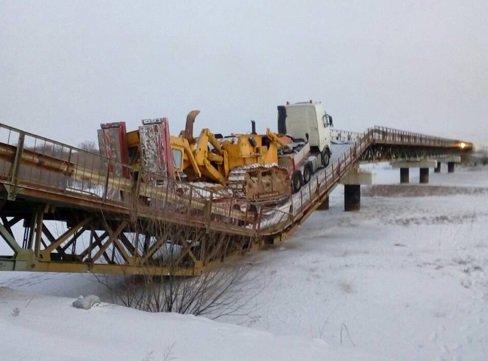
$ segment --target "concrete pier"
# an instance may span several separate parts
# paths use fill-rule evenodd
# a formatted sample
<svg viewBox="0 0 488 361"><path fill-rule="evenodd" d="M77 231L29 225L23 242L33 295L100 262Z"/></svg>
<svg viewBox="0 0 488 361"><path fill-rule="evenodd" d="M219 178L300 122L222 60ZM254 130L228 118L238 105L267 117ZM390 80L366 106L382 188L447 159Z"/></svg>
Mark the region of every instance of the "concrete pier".
<svg viewBox="0 0 488 361"><path fill-rule="evenodd" d="M351 185L347 184L345 185L344 186L344 210L347 211L358 211L360 210L361 198L361 187L359 184L355 185Z"/></svg>
<svg viewBox="0 0 488 361"><path fill-rule="evenodd" d="M419 181L421 184L425 184L429 183L429 168L420 168L420 177Z"/></svg>
<svg viewBox="0 0 488 361"><path fill-rule="evenodd" d="M373 174L370 172L363 171L357 168L348 173L341 181L340 183L344 185L344 211L356 211L360 210L361 198L361 185L371 185L373 182Z"/></svg>
<svg viewBox="0 0 488 361"><path fill-rule="evenodd" d="M395 168L400 169L400 183L408 183L409 168L420 168L420 183L424 184L429 182L429 168L435 168L438 166L438 162L433 160L425 159L413 159L409 160L398 160L391 162L392 167Z"/></svg>
<svg viewBox="0 0 488 361"><path fill-rule="evenodd" d="M409 168L400 168L400 183L403 184L408 184L410 180L409 179Z"/></svg>

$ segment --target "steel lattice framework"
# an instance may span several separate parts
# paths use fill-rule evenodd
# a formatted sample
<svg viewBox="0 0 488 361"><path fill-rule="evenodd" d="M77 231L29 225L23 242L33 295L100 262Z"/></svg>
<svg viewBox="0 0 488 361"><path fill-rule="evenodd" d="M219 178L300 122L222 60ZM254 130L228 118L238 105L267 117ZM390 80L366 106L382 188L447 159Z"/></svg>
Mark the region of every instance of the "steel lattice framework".
<svg viewBox="0 0 488 361"><path fill-rule="evenodd" d="M363 133L336 132L337 139L348 140L349 146L342 156L317 173L309 183L280 207L266 209L249 203L244 207L226 192L215 192L187 183L169 180L155 182L150 180L162 178L147 172L135 172L131 167L89 152L5 125L0 123L0 237L12 252L0 258L0 270L112 273L194 275L227 259L281 241L313 212L328 196L346 174L357 167L358 162L401 159L421 159L463 154L472 150L471 143L379 127L372 128ZM19 229L23 231L23 236L19 237Z"/></svg>

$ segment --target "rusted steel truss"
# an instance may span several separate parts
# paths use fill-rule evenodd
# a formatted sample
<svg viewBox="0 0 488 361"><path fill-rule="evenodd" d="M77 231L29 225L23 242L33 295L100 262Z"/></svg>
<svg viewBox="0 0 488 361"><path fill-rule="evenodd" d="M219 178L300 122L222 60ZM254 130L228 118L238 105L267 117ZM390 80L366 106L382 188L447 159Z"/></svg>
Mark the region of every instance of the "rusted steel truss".
<svg viewBox="0 0 488 361"><path fill-rule="evenodd" d="M473 150L470 143L378 127L370 129L364 133L341 132L336 135L349 143L349 149L326 169L320 170L309 183L287 201L284 206L269 209L235 198L227 189L218 192L198 187L188 183L168 180L143 171L136 171L128 166L89 152L0 124L0 239L10 252L0 258L0 270L6 270L148 274L194 275L229 258L283 239L308 217L329 195L343 177L361 161L371 161L458 155Z"/></svg>
<svg viewBox="0 0 488 361"><path fill-rule="evenodd" d="M0 270L35 271L112 273L162 275L166 274L186 276L199 274L206 268L218 265L229 257L244 253L257 246L257 239L243 236L211 231L200 228L159 221L138 220L134 222L127 217L122 218L100 212L96 213L72 212L43 204L23 203L22 211L15 202L9 201L3 204L0 220L0 237L11 250L10 255L0 257ZM22 237L14 236L22 233Z"/></svg>

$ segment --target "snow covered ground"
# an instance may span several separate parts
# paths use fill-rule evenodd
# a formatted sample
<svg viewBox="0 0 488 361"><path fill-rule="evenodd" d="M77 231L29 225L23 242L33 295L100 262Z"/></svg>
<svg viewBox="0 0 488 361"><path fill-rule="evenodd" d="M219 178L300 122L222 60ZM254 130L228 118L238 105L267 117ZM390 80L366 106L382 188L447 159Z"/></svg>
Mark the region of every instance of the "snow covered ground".
<svg viewBox="0 0 488 361"><path fill-rule="evenodd" d="M257 331L237 326L216 322L200 317L172 314L157 314L143 312L108 304L103 304L88 311L71 308L72 299L57 297L24 294L4 288L0 288L0 343L2 351L2 360L117 360L166 361L175 360L363 360L366 356L352 349L334 349L322 340L312 340L302 337L275 336L268 332Z"/></svg>
<svg viewBox="0 0 488 361"><path fill-rule="evenodd" d="M370 353L398 360L487 360L488 350L488 193L439 196L405 197L363 197L361 213L344 213L341 188L331 198L331 210L327 212L316 212L301 228L298 232L279 249L261 253L255 257L256 264L262 274L269 278L266 290L259 295L256 301L261 307L250 315L244 324L251 327L270 331L277 334L296 334L321 338L334 345L347 344ZM480 170L461 169L454 174L431 174L431 184L488 188L488 169ZM376 183L397 183L399 178L398 170L385 169L381 165L372 167L377 172ZM419 179L412 169L412 183Z"/></svg>
<svg viewBox="0 0 488 361"><path fill-rule="evenodd" d="M76 310L69 305L80 294L97 293L103 295L103 288L89 275L0 273L0 293L0 345L10 360L32 359L49 360L65 359L88 360L163 360L168 353L167 359L184 360L449 360L488 360L488 167L473 169L458 168L454 174L430 174L431 184L469 188L457 195L437 189L434 196L430 196L426 186L411 186L408 196L398 197L394 188L376 190L383 196L363 197L361 212L343 213L342 186L331 195L331 210L313 214L291 238L278 248L257 253L244 259L254 267L249 279L260 280L262 289L253 299L245 316L228 318L217 322L198 317L145 313L106 304L89 311ZM375 183L393 184L399 181L399 171L380 164L366 167L376 172ZM411 183L418 182L418 171L411 170ZM482 191L471 193L472 186Z"/></svg>

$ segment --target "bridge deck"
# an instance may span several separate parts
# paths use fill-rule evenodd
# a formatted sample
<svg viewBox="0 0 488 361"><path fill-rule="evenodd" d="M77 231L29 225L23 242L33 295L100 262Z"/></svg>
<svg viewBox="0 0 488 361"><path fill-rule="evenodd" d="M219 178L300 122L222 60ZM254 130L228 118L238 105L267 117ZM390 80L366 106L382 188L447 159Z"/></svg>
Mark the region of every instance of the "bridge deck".
<svg viewBox="0 0 488 361"><path fill-rule="evenodd" d="M362 161L436 157L469 151L473 145L464 142L379 127L372 128L363 133L335 132L341 143L334 145L332 161L327 168L319 170L308 184L279 207L267 208L237 201L228 190L212 191L187 183L171 181L147 172L135 173L131 167L80 149L0 124L0 182L1 186L0 235L11 252L0 258L0 269L68 272L141 273L193 275L228 258L282 239L313 212L339 183L342 178ZM63 224L66 230L54 236L53 226L56 222ZM21 241L15 228L23 227L24 233Z"/></svg>

